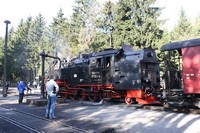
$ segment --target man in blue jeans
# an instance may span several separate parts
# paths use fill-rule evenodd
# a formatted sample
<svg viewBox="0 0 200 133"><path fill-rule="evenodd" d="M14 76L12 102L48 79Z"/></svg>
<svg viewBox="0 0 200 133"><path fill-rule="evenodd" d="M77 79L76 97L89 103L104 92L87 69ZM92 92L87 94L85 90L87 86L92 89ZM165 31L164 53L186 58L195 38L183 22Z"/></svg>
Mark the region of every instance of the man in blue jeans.
<svg viewBox="0 0 200 133"><path fill-rule="evenodd" d="M19 98L18 102L21 104L23 100L24 92L25 88L26 89L23 81L19 81L18 86L17 86L19 94Z"/></svg>
<svg viewBox="0 0 200 133"><path fill-rule="evenodd" d="M48 82L46 83L47 99L48 101L46 111L45 117L48 118L52 119L56 118L54 114L56 101L56 94L59 90L59 88L58 84L54 81L53 76L54 75L51 75Z"/></svg>

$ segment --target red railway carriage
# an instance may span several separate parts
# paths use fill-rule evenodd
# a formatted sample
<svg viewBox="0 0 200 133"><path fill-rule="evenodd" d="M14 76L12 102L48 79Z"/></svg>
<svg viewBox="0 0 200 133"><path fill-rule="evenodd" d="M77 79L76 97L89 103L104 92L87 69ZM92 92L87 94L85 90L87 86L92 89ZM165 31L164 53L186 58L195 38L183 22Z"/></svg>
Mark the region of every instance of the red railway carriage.
<svg viewBox="0 0 200 133"><path fill-rule="evenodd" d="M166 86L164 89L164 98L169 102L173 104L178 104L195 105L199 107L200 109L200 40L199 38L197 39L187 40L185 41L175 42L164 45L161 49L161 51L168 51L169 58L166 62L168 67L165 74L165 82ZM176 56L178 53L179 57L175 59L175 54ZM170 64L178 64L175 66ZM173 51L178 51L176 52ZM173 63L170 62L175 62Z"/></svg>
<svg viewBox="0 0 200 133"><path fill-rule="evenodd" d="M182 77L184 82L183 83L184 89L184 93L189 94L200 94L200 46L195 46L197 47L184 48L182 49L183 67L183 72Z"/></svg>
<svg viewBox="0 0 200 133"><path fill-rule="evenodd" d="M94 101L101 99L125 99L126 104L130 104L134 102L141 104L158 103L156 98L157 94L156 93L159 88L160 84L159 68L159 64L156 59L156 55L154 51L150 49L136 50L132 50L130 46L125 45L120 49L107 49L99 52L81 55L75 58L63 65L57 70L49 71L49 74L53 74L56 78L59 85L61 89L60 94L73 99L79 99L83 100L88 99Z"/></svg>

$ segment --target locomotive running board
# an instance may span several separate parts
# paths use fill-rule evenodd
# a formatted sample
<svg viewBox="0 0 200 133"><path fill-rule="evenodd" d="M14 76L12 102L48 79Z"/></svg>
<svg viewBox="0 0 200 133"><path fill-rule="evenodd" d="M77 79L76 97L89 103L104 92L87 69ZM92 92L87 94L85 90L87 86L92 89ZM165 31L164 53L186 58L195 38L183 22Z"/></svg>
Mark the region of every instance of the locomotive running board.
<svg viewBox="0 0 200 133"><path fill-rule="evenodd" d="M136 101L139 102L137 103L142 105L149 104L160 104L160 102L159 102L152 96L149 97L145 99L137 98L136 97Z"/></svg>
<svg viewBox="0 0 200 133"><path fill-rule="evenodd" d="M127 97L130 98L135 98L139 105L140 104L142 105L147 104L159 104L161 103L157 101L155 97L151 96L145 96L144 92L141 90L128 90L127 93Z"/></svg>

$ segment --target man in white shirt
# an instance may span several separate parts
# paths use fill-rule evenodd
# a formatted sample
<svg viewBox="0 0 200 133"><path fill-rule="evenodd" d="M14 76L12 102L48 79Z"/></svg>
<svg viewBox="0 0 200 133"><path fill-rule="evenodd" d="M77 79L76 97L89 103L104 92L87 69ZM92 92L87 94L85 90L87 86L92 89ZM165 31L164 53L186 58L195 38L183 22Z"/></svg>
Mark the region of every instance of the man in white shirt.
<svg viewBox="0 0 200 133"><path fill-rule="evenodd" d="M48 101L46 111L45 117L48 118L52 119L56 118L54 114L55 107L56 101L56 95L59 90L59 86L58 85L54 80L54 79L53 75L50 75L49 80L46 84L47 98Z"/></svg>

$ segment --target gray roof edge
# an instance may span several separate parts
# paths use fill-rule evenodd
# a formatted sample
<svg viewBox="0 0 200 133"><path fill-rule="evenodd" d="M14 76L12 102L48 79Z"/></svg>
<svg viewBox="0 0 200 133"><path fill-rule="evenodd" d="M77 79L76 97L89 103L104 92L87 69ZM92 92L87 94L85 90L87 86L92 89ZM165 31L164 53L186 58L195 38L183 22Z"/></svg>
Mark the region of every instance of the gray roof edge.
<svg viewBox="0 0 200 133"><path fill-rule="evenodd" d="M162 51L173 50L184 48L189 47L200 46L200 38L195 38L197 39L193 39L182 41L174 42L166 44L163 45L160 50Z"/></svg>

